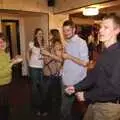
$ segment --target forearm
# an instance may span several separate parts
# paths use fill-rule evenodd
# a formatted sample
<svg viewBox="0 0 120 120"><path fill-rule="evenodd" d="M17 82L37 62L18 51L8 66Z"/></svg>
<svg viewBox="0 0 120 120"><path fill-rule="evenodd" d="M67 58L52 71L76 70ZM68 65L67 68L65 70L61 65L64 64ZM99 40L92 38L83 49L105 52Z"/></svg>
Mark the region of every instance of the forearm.
<svg viewBox="0 0 120 120"><path fill-rule="evenodd" d="M10 64L11 68L14 64L17 64L23 61L23 57L21 55L17 55L12 59L10 60Z"/></svg>
<svg viewBox="0 0 120 120"><path fill-rule="evenodd" d="M95 80L92 76L92 72L93 71L89 72L86 78L77 84L77 86L73 86L76 88L76 91L81 91L89 89L94 85L95 81Z"/></svg>
<svg viewBox="0 0 120 120"><path fill-rule="evenodd" d="M28 49L26 56L27 57L27 61L29 61L32 53L31 49Z"/></svg>
<svg viewBox="0 0 120 120"><path fill-rule="evenodd" d="M47 56L58 61L62 62L62 57L56 56L58 55L53 54L48 51L44 49L42 51L41 49L41 54L44 54L42 55Z"/></svg>
<svg viewBox="0 0 120 120"><path fill-rule="evenodd" d="M79 59L81 58L74 57L70 55L69 54L69 59L76 63L85 67L87 67L87 66L89 62L84 60Z"/></svg>
<svg viewBox="0 0 120 120"><path fill-rule="evenodd" d="M14 66L13 65L13 63L10 63L10 67Z"/></svg>
<svg viewBox="0 0 120 120"><path fill-rule="evenodd" d="M11 67L16 63L14 59L10 60L10 67Z"/></svg>
<svg viewBox="0 0 120 120"><path fill-rule="evenodd" d="M63 61L62 58L59 57L53 54L49 54L49 58L50 57L58 61L62 62Z"/></svg>

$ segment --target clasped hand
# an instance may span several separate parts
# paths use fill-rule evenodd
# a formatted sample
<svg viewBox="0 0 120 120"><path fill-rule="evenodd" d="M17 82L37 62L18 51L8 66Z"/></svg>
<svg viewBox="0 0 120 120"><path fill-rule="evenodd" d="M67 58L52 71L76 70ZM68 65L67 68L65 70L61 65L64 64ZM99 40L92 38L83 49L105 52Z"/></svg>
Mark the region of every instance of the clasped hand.
<svg viewBox="0 0 120 120"><path fill-rule="evenodd" d="M74 86L67 86L65 89L65 93L69 95L71 95L75 93L75 89Z"/></svg>
<svg viewBox="0 0 120 120"><path fill-rule="evenodd" d="M65 93L69 95L75 94L76 97L78 101L85 101L84 94L84 92L79 92L75 93L75 86L74 88L74 86L67 86L65 89Z"/></svg>

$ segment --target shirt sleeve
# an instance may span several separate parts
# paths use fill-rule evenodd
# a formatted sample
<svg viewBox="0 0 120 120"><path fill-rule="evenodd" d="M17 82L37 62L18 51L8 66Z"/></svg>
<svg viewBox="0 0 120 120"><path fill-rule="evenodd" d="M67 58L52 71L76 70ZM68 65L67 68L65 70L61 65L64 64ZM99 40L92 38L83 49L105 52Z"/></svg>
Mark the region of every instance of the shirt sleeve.
<svg viewBox="0 0 120 120"><path fill-rule="evenodd" d="M80 56L81 58L79 59L84 60L87 62L89 61L88 50L87 44L86 43L84 39L83 41L80 48Z"/></svg>
<svg viewBox="0 0 120 120"><path fill-rule="evenodd" d="M77 91L82 91L87 90L93 87L95 83L96 77L95 73L94 75L94 70L90 70L92 71L89 71L86 78L80 82L79 82L77 87L75 87Z"/></svg>

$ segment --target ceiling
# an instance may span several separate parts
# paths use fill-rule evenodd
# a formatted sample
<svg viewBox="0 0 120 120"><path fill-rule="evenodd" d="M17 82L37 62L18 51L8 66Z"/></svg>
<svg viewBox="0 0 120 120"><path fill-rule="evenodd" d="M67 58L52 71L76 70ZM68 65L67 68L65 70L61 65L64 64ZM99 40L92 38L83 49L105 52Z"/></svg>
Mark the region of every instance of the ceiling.
<svg viewBox="0 0 120 120"><path fill-rule="evenodd" d="M95 20L99 20L100 19L106 14L110 13L114 13L120 15L120 0L114 0L114 1L107 3L99 5L100 7L99 11L100 11L99 15L95 16L90 16L92 17L88 16L90 17L86 16L85 16L82 14L82 10L77 12L73 12L73 14L71 11L70 15L70 19L72 17L85 19L90 18Z"/></svg>

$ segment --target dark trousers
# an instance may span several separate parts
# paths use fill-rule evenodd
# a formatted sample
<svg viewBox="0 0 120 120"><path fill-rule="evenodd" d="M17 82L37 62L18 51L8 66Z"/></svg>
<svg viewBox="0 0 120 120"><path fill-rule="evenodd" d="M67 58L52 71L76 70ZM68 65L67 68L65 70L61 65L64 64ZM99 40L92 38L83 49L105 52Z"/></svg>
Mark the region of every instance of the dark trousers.
<svg viewBox="0 0 120 120"><path fill-rule="evenodd" d="M78 102L77 101L75 98L74 94L72 95L67 95L65 92L66 85L65 87L63 84L62 89L62 99L61 114L61 120L82 120L84 112L83 114L83 110L82 113L80 110L79 114L77 110L77 112L73 109L75 105L74 103ZM79 83L78 82L75 86L74 84L75 89L77 89L78 91L79 87Z"/></svg>
<svg viewBox="0 0 120 120"><path fill-rule="evenodd" d="M30 67L29 70L29 75L30 79L32 82L32 96L31 94L32 98L31 97L32 101L32 109L36 111L36 110L39 111L40 111L40 107L43 101L44 97L44 92L43 77L43 70L40 68L34 68Z"/></svg>
<svg viewBox="0 0 120 120"><path fill-rule="evenodd" d="M46 100L43 102L45 102L44 105L44 111L48 112L50 116L54 119L53 117L55 117L57 119L59 116L61 105L61 76L57 76L51 75L52 76L47 77L49 76L45 76L45 78L44 83L46 80L46 88L47 86L46 91Z"/></svg>
<svg viewBox="0 0 120 120"><path fill-rule="evenodd" d="M74 95L68 96L69 95L65 94L65 90L64 92L65 89L65 86L62 86L62 100L61 113L61 120L72 120L72 115L71 111L72 109L72 105L74 101L75 98Z"/></svg>
<svg viewBox="0 0 120 120"><path fill-rule="evenodd" d="M9 97L9 93L8 93L10 89L9 90L10 86L8 85L3 85L5 86L0 86L0 120L8 120L10 114L10 110Z"/></svg>

